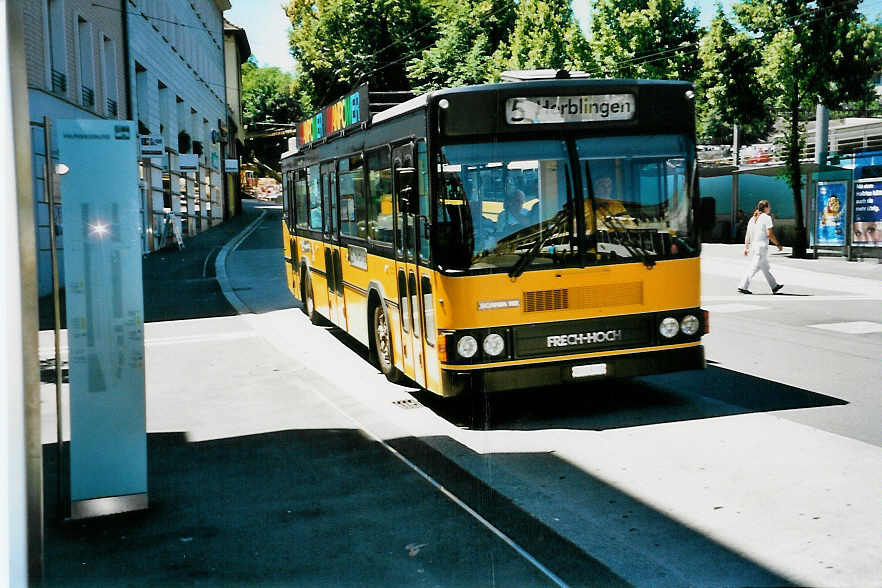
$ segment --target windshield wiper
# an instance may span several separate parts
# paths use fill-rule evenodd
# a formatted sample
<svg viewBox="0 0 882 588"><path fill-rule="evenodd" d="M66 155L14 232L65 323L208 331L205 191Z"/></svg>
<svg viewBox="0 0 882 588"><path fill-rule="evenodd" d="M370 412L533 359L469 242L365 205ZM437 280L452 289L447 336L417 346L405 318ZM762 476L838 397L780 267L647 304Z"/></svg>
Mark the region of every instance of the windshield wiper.
<svg viewBox="0 0 882 588"><path fill-rule="evenodd" d="M571 208L569 200L562 208L559 213L560 217L547 229L545 238L538 238L527 252L523 253L515 263L508 275L512 278L516 278L521 275L526 267L536 256L543 245L552 237L556 235L558 230L573 216L570 214Z"/></svg>
<svg viewBox="0 0 882 588"><path fill-rule="evenodd" d="M623 224L619 215L609 215L604 217L604 221L613 226L617 233L624 233L625 239L622 244L633 258L639 255L644 265L649 269L655 266L655 259L650 255L641 247L633 242L631 234L627 228Z"/></svg>

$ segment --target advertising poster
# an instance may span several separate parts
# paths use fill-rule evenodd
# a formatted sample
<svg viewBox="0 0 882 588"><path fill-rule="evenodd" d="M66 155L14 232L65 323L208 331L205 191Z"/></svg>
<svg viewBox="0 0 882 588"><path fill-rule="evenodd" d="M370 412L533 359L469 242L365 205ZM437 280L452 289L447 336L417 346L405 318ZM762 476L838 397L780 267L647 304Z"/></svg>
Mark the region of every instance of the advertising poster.
<svg viewBox="0 0 882 588"><path fill-rule="evenodd" d="M147 507L147 477L141 228L137 162L138 137L132 121L102 120L59 120L58 125L59 160L70 169L61 179L62 213L65 224L64 254L67 320L69 347L70 411L70 491L72 519Z"/></svg>
<svg viewBox="0 0 882 588"><path fill-rule="evenodd" d="M853 246L870 247L882 247L882 177L876 178L862 179L856 182L855 191L854 219L852 225L852 242Z"/></svg>
<svg viewBox="0 0 882 588"><path fill-rule="evenodd" d="M823 246L845 246L845 228L847 204L847 191L848 183L843 181L838 182L819 182L817 186L817 244Z"/></svg>

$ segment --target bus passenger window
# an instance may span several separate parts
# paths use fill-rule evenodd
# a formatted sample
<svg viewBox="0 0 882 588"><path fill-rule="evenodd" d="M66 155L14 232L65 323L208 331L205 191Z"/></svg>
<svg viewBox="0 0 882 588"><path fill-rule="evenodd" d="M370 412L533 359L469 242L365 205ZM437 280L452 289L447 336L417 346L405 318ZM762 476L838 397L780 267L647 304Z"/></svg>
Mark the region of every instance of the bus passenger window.
<svg viewBox="0 0 882 588"><path fill-rule="evenodd" d="M300 229L308 229L308 198L306 170L300 170L296 172L295 189L296 211L296 226Z"/></svg>
<svg viewBox="0 0 882 588"><path fill-rule="evenodd" d="M393 209L391 164L389 152L386 147L368 154L369 201L368 212L368 235L370 239L386 243L392 243L393 237Z"/></svg>
<svg viewBox="0 0 882 588"><path fill-rule="evenodd" d="M426 147L426 143L421 141L417 146L417 178L419 205L419 212L418 237L419 243L420 259L424 261L429 261L430 257L430 232L429 228L430 218L430 207L429 186L428 163Z"/></svg>
<svg viewBox="0 0 882 588"><path fill-rule="evenodd" d="M366 238L366 205L364 189L363 160L361 154L339 160L340 202L340 229L342 234L349 236Z"/></svg>
<svg viewBox="0 0 882 588"><path fill-rule="evenodd" d="M319 166L313 166L308 169L309 193L309 228L315 230L322 230L321 190L319 172Z"/></svg>

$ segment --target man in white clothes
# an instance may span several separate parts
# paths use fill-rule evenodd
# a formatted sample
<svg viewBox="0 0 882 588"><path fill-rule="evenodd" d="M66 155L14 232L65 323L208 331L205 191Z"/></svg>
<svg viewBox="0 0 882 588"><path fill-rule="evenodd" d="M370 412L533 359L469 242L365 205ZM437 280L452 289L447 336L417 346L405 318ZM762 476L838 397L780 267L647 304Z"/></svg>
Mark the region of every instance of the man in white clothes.
<svg viewBox="0 0 882 588"><path fill-rule="evenodd" d="M768 258L769 242L775 243L779 251L783 248L775 237L773 231L773 222L769 213L771 204L766 200L761 200L757 205L756 209L746 228L744 256L751 255L751 263L738 288L739 292L743 294L753 294L749 289L750 281L757 271L762 271L774 295L784 286L778 283L771 273Z"/></svg>

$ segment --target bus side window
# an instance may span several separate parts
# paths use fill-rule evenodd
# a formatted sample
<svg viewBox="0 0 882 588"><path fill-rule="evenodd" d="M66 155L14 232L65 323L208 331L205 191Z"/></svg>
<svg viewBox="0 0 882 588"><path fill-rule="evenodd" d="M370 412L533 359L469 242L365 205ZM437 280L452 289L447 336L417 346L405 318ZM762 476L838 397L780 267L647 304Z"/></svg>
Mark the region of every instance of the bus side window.
<svg viewBox="0 0 882 588"><path fill-rule="evenodd" d="M398 290L399 304L401 315L401 320L402 328L405 333L408 333L410 329L410 318L411 314L409 308L409 302L406 279L404 270L400 269L398 273Z"/></svg>
<svg viewBox="0 0 882 588"><path fill-rule="evenodd" d="M366 238L366 205L364 191L364 168L361 154L339 160L340 220L340 230L343 235Z"/></svg>
<svg viewBox="0 0 882 588"><path fill-rule="evenodd" d="M368 206L368 237L372 240L391 244L393 240L393 217L392 183L391 160L389 150L386 146L368 154L369 197Z"/></svg>
<svg viewBox="0 0 882 588"><path fill-rule="evenodd" d="M296 227L300 229L308 229L308 197L306 171L304 168L296 172L295 181L295 197L296 219Z"/></svg>
<svg viewBox="0 0 882 588"><path fill-rule="evenodd" d="M420 259L426 262L430 261L430 204L428 163L426 145L425 141L420 141L417 146L417 177L419 208L419 213L417 231L419 247Z"/></svg>
<svg viewBox="0 0 882 588"><path fill-rule="evenodd" d="M313 230L322 231L322 212L321 189L321 183L319 173L319 165L308 167L308 189L309 207L309 228Z"/></svg>

